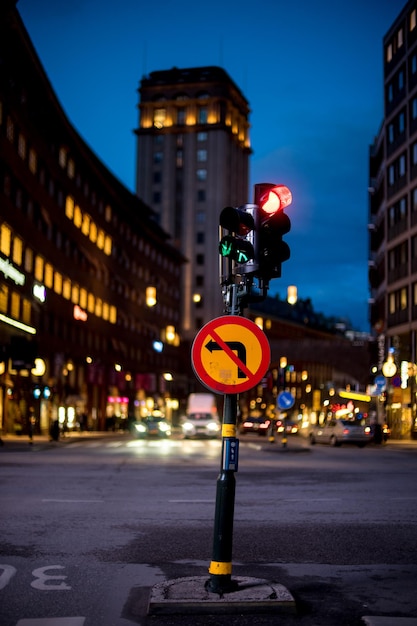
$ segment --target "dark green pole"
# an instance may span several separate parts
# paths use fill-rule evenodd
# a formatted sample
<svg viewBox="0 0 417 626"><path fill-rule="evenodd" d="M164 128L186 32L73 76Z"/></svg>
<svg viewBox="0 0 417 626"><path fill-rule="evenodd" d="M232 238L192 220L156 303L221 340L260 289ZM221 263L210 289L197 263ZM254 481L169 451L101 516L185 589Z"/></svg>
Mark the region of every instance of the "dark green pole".
<svg viewBox="0 0 417 626"><path fill-rule="evenodd" d="M236 436L237 423L237 394L227 394L224 398L222 433L222 452L221 469L217 481L212 560L209 567L210 579L206 587L211 591L220 594L231 592L236 586L231 581L232 564L233 523L234 515L235 489L235 473L238 468L238 440Z"/></svg>

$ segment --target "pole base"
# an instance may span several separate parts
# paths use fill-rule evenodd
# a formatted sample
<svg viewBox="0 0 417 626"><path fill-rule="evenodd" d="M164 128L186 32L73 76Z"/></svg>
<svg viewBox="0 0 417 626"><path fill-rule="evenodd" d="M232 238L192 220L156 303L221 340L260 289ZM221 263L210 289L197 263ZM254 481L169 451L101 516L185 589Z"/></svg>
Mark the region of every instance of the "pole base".
<svg viewBox="0 0 417 626"><path fill-rule="evenodd" d="M232 580L230 575L222 575L212 574L205 584L205 589L210 592L223 596L223 594L230 593L238 589L238 583Z"/></svg>

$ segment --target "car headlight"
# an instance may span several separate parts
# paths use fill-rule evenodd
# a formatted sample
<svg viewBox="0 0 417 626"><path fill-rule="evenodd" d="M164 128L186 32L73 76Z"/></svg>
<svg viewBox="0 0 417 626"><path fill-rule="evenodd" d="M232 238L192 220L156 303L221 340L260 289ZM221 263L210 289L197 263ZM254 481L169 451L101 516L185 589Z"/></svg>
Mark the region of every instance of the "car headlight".
<svg viewBox="0 0 417 626"><path fill-rule="evenodd" d="M182 427L184 431L189 431L193 430L194 427L192 423L190 422L185 422Z"/></svg>
<svg viewBox="0 0 417 626"><path fill-rule="evenodd" d="M167 433L170 429L170 425L164 422L159 422L158 427L162 432Z"/></svg>
<svg viewBox="0 0 417 626"><path fill-rule="evenodd" d="M142 433L146 432L146 426L144 424L138 423L136 424L135 425L135 429L138 431L136 432Z"/></svg>
<svg viewBox="0 0 417 626"><path fill-rule="evenodd" d="M220 425L216 422L209 422L207 425L207 429L211 431L216 432L220 430Z"/></svg>

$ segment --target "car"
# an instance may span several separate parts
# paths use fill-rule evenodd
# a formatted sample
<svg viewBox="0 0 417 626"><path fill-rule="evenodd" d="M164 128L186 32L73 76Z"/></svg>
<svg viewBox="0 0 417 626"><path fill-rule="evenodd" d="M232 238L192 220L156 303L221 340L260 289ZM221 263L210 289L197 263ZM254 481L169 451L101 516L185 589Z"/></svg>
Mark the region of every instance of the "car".
<svg viewBox="0 0 417 626"><path fill-rule="evenodd" d="M309 434L309 440L312 445L317 443L328 444L332 446L340 446L345 443L354 444L362 448L372 440L372 435L370 429L365 426L361 420L331 419L322 425L316 425Z"/></svg>
<svg viewBox="0 0 417 626"><path fill-rule="evenodd" d="M276 429L278 434L282 434L285 430L286 435L293 434L298 434L299 430L299 426L298 423L290 421L286 419L283 420L279 419L276 424Z"/></svg>
<svg viewBox="0 0 417 626"><path fill-rule="evenodd" d="M143 418L139 421L134 422L133 427L134 434L139 438L152 437L158 437L165 438L171 436L171 427L162 414L152 414Z"/></svg>
<svg viewBox="0 0 417 626"><path fill-rule="evenodd" d="M218 438L221 432L221 425L219 419L210 413L202 412L196 412L186 416L182 420L182 433L185 439L197 437Z"/></svg>
<svg viewBox="0 0 417 626"><path fill-rule="evenodd" d="M239 431L242 435L249 433L255 433L261 436L263 436L267 434L270 424L270 420L264 417L249 417L240 424Z"/></svg>

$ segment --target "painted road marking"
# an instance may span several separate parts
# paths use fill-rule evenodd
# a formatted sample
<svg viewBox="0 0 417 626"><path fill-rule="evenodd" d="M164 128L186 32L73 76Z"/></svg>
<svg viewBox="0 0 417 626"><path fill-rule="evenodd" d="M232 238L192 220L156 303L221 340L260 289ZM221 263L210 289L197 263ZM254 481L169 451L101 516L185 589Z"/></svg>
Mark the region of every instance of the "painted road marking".
<svg viewBox="0 0 417 626"><path fill-rule="evenodd" d="M85 622L86 617L62 617L60 618L55 617L51 618L45 618L23 619L17 622L16 626L83 626Z"/></svg>

